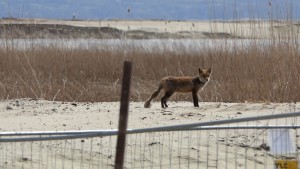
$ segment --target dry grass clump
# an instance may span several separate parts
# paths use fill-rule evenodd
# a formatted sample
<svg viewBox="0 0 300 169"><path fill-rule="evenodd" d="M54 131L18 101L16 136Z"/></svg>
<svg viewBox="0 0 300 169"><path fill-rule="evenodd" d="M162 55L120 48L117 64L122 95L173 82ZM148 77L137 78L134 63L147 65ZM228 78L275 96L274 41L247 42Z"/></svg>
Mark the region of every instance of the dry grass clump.
<svg viewBox="0 0 300 169"><path fill-rule="evenodd" d="M123 47L117 50L113 51L94 48L89 50L85 49L70 49L54 47L32 47L23 51L8 47L0 47L0 99L25 98L43 98L49 100L72 101L90 101L94 102L113 101L119 101L121 80L124 60L131 60L134 66L133 72L131 101L145 101L156 88L161 78L165 76L196 76L198 67L203 68L212 67L213 71L210 84L200 94L203 101L214 101L237 102L251 101L254 102L294 102L300 100L300 54L297 48L286 43L277 43L261 48L259 44L254 42L251 46L243 47L243 45L238 45L229 50L227 45L214 49L205 47L201 53L192 53L186 52L178 53L166 51L162 52L153 51L149 52L133 46ZM176 94L170 99L188 101L192 99L190 94Z"/></svg>

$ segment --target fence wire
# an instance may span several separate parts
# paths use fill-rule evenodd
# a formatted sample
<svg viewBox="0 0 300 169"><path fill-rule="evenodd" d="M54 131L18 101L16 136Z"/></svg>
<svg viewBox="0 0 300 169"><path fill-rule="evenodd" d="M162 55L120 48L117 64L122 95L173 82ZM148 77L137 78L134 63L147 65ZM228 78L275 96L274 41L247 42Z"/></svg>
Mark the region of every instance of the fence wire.
<svg viewBox="0 0 300 169"><path fill-rule="evenodd" d="M298 117L300 113L290 113L235 119L169 126L140 129L128 129L125 159L125 168L163 168L179 168L202 168L214 168L218 169L247 168L251 169L256 168L260 169L275 168L275 162L280 159L284 160L299 161L299 130ZM0 168L9 169L16 168L21 169L44 168L48 169L62 168L66 169L87 168L92 169L101 168L114 168L116 140L117 130L91 130L87 131L55 131L33 132L0 132Z"/></svg>

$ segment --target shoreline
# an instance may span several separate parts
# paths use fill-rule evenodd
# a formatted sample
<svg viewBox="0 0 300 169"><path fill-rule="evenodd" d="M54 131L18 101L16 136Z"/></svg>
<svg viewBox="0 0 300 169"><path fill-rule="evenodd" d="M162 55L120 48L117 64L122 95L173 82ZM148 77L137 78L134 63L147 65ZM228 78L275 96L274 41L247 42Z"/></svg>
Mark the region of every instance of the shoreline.
<svg viewBox="0 0 300 169"><path fill-rule="evenodd" d="M279 34L283 37L289 37L288 34L293 26L296 31L300 25L295 22L282 22L276 21L272 22L268 21L194 21L151 20L59 20L37 19L0 19L0 27L3 29L0 32L0 37L25 38L86 38L109 39L119 38L138 39L200 39L207 38L218 39L222 38L231 39L256 39L273 38L274 34Z"/></svg>

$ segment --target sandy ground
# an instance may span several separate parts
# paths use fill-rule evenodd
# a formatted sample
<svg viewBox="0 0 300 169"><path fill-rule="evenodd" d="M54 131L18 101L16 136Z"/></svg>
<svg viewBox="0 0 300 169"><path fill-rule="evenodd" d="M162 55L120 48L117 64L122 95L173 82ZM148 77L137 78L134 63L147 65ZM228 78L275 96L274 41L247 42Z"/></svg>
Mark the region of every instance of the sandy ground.
<svg viewBox="0 0 300 169"><path fill-rule="evenodd" d="M209 131L200 131L166 132L130 135L127 140L127 153L125 163L126 168L230 168L234 167L239 168L269 168L274 166L274 156L265 149L261 147L264 143L268 145L267 131L263 130L228 130L222 131L213 130ZM26 99L19 99L15 100L8 100L0 102L0 132L15 131L43 131L88 130L118 129L119 102L85 103L76 103ZM102 137L104 138L84 139L65 141L54 141L34 143L0 143L0 168L42 168L40 166L56 168L106 168L112 168L114 160L115 137ZM131 102L128 125L131 129L183 124L256 116L300 111L300 103L211 103L201 102L199 108L194 108L191 102L169 102L169 108L165 109L160 108L160 103L156 102L152 103L152 107L148 109L143 108L143 102ZM283 125L297 124L297 118L290 119L272 120L258 122L251 122L233 125L266 125L270 124ZM295 159L295 154L288 155ZM292 133L293 138L297 135Z"/></svg>
<svg viewBox="0 0 300 169"><path fill-rule="evenodd" d="M119 102L84 103L75 103L39 100L23 99L4 101L0 102L0 131L34 131L57 130L80 130L113 129L118 128L119 106ZM300 103L237 103L200 103L200 108L195 108L191 102L168 102L170 108L162 109L159 102L154 102L150 109L145 109L142 102L132 102L130 105L130 110L128 124L128 128L142 128L169 125L181 124L205 121L219 120L226 119L280 113L292 112L300 110Z"/></svg>

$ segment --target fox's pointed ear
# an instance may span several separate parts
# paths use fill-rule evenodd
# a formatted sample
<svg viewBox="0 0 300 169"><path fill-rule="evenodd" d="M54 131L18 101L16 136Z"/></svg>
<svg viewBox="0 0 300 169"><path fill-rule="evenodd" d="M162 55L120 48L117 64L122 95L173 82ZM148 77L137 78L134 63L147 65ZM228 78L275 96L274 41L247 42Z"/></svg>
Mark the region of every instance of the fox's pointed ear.
<svg viewBox="0 0 300 169"><path fill-rule="evenodd" d="M212 72L212 68L210 68L206 70L208 71L206 72L211 73Z"/></svg>
<svg viewBox="0 0 300 169"><path fill-rule="evenodd" d="M204 71L200 68L198 68L199 74L202 74L203 72Z"/></svg>

